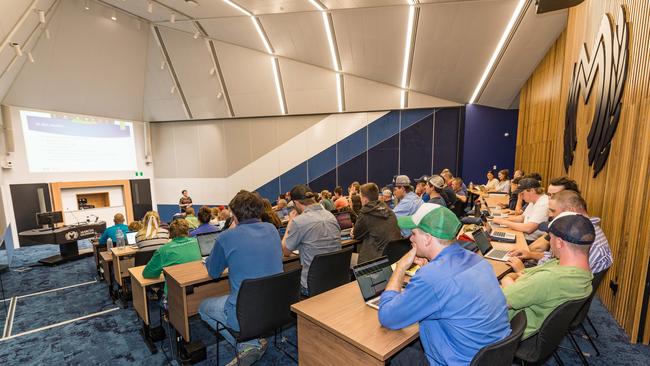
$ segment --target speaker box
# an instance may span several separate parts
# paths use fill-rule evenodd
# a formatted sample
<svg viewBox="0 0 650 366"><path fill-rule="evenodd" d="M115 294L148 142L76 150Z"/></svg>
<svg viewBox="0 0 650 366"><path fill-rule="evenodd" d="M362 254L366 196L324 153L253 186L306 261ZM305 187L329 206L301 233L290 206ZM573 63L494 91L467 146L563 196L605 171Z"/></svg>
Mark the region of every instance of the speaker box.
<svg viewBox="0 0 650 366"><path fill-rule="evenodd" d="M572 7L578 5L585 0L537 0L537 14L541 14L543 13L555 11Z"/></svg>

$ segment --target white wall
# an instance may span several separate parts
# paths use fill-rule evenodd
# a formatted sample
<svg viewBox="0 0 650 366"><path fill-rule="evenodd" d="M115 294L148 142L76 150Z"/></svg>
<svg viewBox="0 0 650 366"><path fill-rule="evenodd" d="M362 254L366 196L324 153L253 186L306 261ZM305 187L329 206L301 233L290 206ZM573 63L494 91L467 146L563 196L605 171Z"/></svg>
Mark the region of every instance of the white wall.
<svg viewBox="0 0 650 366"><path fill-rule="evenodd" d="M1 180L1 188L4 204L4 209L7 221L16 227L12 200L9 187L11 184L44 183L74 181L89 181L123 179L153 179L154 173L153 165L146 165L145 160L145 143L144 122L133 121L136 147L136 158L137 170L142 172L143 176L136 177L134 171L96 172L68 172L46 173L30 173L28 165L23 133L20 118L20 108L11 106L10 111L11 121L3 121L3 125L10 123L13 127L12 137L14 141L15 151L10 155L14 165L13 169L2 169ZM0 152L6 152L4 128L0 135ZM152 183L152 201L155 207L156 201L154 185ZM18 246L18 237L15 231L13 235L15 246ZM87 116L89 117L116 118L113 116ZM50 111L40 110L44 112L59 112L57 111Z"/></svg>

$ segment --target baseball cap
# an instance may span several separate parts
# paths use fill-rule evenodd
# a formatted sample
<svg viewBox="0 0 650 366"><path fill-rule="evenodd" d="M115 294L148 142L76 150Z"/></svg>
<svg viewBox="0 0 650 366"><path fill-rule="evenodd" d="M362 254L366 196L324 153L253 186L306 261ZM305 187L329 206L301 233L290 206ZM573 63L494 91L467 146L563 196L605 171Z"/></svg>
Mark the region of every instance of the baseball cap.
<svg viewBox="0 0 650 366"><path fill-rule="evenodd" d="M423 203L420 207L412 216L403 216L398 218L398 226L403 229L413 229L417 228L438 238L447 240L451 240L455 238L462 225L459 220L453 212L445 207L431 203Z"/></svg>
<svg viewBox="0 0 650 366"><path fill-rule="evenodd" d="M533 178L524 178L519 181L519 183L517 189L514 193L518 194L519 193L527 189L537 188L541 187L541 185L539 181Z"/></svg>
<svg viewBox="0 0 650 366"><path fill-rule="evenodd" d="M549 232L569 243L580 245L591 245L595 239L595 229L588 217L571 212L563 212L553 219L549 225Z"/></svg>
<svg viewBox="0 0 650 366"><path fill-rule="evenodd" d="M290 194L292 200L299 200L297 201L304 200L310 198L314 198L314 194L313 193L309 187L305 185L296 185L291 189Z"/></svg>
<svg viewBox="0 0 650 366"><path fill-rule="evenodd" d="M394 187L405 186L410 186L411 184L410 178L408 176L404 175L398 175L394 178L392 186Z"/></svg>
<svg viewBox="0 0 650 366"><path fill-rule="evenodd" d="M438 175L433 175L428 181L429 185L430 184L435 188L439 189L443 189L445 185L445 183L444 178Z"/></svg>
<svg viewBox="0 0 650 366"><path fill-rule="evenodd" d="M423 175L417 179L416 182L419 183L427 183L430 177L427 175Z"/></svg>

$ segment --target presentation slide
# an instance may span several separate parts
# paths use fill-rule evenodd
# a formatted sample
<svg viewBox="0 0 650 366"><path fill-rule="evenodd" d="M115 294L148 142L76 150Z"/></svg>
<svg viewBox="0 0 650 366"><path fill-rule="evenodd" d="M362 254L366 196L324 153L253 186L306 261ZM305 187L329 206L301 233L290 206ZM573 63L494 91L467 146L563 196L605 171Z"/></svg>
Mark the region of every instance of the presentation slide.
<svg viewBox="0 0 650 366"><path fill-rule="evenodd" d="M20 110L22 126L30 172L79 172L102 171L133 171L137 170L134 136L133 123L129 122L71 115L67 114L59 114Z"/></svg>

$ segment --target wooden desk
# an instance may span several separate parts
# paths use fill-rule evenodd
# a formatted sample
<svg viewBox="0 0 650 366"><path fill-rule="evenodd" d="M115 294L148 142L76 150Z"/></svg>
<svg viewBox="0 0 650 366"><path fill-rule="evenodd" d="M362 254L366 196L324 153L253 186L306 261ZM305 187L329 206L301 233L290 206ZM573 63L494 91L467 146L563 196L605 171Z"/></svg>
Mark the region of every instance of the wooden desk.
<svg viewBox="0 0 650 366"><path fill-rule="evenodd" d="M93 247L93 254L95 261L97 269L99 272L100 264L100 258L99 253L102 252L106 251L107 249L105 245L100 246L98 241L96 240L91 240L91 243Z"/></svg>
<svg viewBox="0 0 650 366"><path fill-rule="evenodd" d="M142 273L145 267L146 266L140 266L134 267L128 269L131 278L132 294L134 308L146 326L150 325L146 291L147 287L158 284L162 284L165 280L162 274L157 279L148 279L143 277Z"/></svg>
<svg viewBox="0 0 650 366"><path fill-rule="evenodd" d="M493 207L497 208L500 208L498 204L504 204L507 206L509 202L509 195L507 194L490 194L485 196L485 199L488 205L492 210Z"/></svg>
<svg viewBox="0 0 650 366"><path fill-rule="evenodd" d="M112 267L113 269L112 263L113 261L111 253L107 251L99 252L100 262L101 267L103 270L103 277L109 287L112 285Z"/></svg>
<svg viewBox="0 0 650 366"><path fill-rule="evenodd" d="M401 330L393 331L381 326L378 320L377 311L366 305L356 282L352 282L348 284L292 305L292 310L298 315L298 336L299 364L312 365L330 365L335 364L358 365L382 365L392 356L411 342L418 338L419 326L415 324Z"/></svg>
<svg viewBox="0 0 650 366"><path fill-rule="evenodd" d="M113 258L113 272L116 283L120 288L123 287L123 278L129 277L128 269L134 266L135 261L134 257L138 250L129 246L125 246L119 248L115 247L111 248L111 254Z"/></svg>
<svg viewBox="0 0 650 366"><path fill-rule="evenodd" d="M506 228L499 228L498 231L508 232L512 233L516 235L516 243L513 244L494 241L491 241L491 245L496 249L507 250L512 250L516 249L523 250L528 250L528 246L523 233L521 232ZM501 279L503 276L512 271L512 269L507 262L498 261L485 258L492 266L498 279Z"/></svg>

